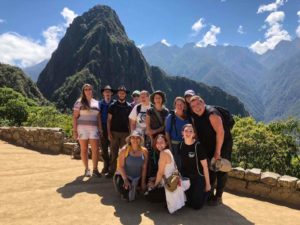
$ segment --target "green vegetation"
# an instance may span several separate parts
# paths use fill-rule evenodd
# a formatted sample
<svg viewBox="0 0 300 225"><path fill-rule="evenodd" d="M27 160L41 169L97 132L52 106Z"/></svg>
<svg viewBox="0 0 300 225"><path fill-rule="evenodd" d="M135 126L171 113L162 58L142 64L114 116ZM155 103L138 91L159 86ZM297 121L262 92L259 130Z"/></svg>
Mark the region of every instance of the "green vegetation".
<svg viewBox="0 0 300 225"><path fill-rule="evenodd" d="M22 126L45 127L58 127L62 128L65 132L67 136L71 136L72 128L72 119L70 115L63 114L58 111L53 105L45 106L41 106L35 101L26 97L10 88L3 87L5 88L0 88L0 126L17 126L24 125Z"/></svg>
<svg viewBox="0 0 300 225"><path fill-rule="evenodd" d="M260 168L264 171L269 171L300 177L300 160L297 154L299 151L300 125L300 121L295 119L290 119L283 121L278 121L267 124L261 122L257 123L252 117L242 118L238 118L237 116L235 125L232 131L234 139L234 143L232 159L234 166L239 166L245 168Z"/></svg>
<svg viewBox="0 0 300 225"><path fill-rule="evenodd" d="M45 103L47 102L39 90L36 85L30 78L26 76L22 70L20 68L5 64L0 64L0 87L7 87L12 88L16 91L27 97L36 100L34 101L38 101L41 103Z"/></svg>

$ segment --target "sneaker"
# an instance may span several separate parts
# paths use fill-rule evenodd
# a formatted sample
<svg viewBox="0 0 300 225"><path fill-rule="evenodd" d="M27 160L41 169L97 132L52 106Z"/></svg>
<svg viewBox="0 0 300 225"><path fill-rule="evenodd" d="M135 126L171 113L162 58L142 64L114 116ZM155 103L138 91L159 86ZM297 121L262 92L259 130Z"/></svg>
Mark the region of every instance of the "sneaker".
<svg viewBox="0 0 300 225"><path fill-rule="evenodd" d="M101 174L106 175L104 174L108 173L108 169L104 168L103 168L101 172Z"/></svg>
<svg viewBox="0 0 300 225"><path fill-rule="evenodd" d="M86 177L91 177L91 173L89 169L86 169L84 175Z"/></svg>
<svg viewBox="0 0 300 225"><path fill-rule="evenodd" d="M100 178L102 176L101 173L99 173L98 169L94 170L93 171L93 175L92 173L93 177L97 177Z"/></svg>

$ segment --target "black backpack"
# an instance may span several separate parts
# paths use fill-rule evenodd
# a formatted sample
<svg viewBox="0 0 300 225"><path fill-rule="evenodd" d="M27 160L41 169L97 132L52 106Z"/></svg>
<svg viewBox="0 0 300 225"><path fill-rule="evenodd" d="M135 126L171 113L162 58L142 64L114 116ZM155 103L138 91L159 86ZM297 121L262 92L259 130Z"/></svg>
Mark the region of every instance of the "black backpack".
<svg viewBox="0 0 300 225"><path fill-rule="evenodd" d="M228 128L230 130L232 129L235 123L234 119L232 115L227 109L220 106L207 106L207 110L209 111L213 110L211 109L213 108L217 109L219 113L220 113L223 120L223 122L224 128Z"/></svg>

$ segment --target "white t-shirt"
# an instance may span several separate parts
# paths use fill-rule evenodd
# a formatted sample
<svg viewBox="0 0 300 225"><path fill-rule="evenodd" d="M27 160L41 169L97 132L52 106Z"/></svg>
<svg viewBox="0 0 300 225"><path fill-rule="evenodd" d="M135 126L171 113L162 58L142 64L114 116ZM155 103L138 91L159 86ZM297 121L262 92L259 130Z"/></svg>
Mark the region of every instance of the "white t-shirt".
<svg viewBox="0 0 300 225"><path fill-rule="evenodd" d="M151 107L151 104L150 104L146 106L144 105L139 104L135 105L131 112L129 116L129 119L136 121L136 130L137 130L143 134L145 133L146 127L146 114L147 110ZM141 105L141 109L139 113L137 113L137 107L140 105Z"/></svg>

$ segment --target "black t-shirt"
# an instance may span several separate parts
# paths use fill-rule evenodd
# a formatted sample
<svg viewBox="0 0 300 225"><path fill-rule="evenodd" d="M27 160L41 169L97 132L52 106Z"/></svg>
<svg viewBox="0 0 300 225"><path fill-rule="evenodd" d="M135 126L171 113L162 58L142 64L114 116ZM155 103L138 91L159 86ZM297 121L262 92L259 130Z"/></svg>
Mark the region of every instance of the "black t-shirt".
<svg viewBox="0 0 300 225"><path fill-rule="evenodd" d="M165 126L165 120L169 113L169 110L166 108L164 108L160 111L159 111L153 108L155 107L151 107L151 108L147 110L147 115L151 116L150 117L150 128L154 130L155 129L157 129L163 126ZM154 111L155 110L156 110L160 116L162 121L162 124L160 121L158 117Z"/></svg>
<svg viewBox="0 0 300 225"><path fill-rule="evenodd" d="M130 103L126 102L122 103L118 101L117 101L110 105L110 106L108 110L108 113L112 115L111 124L111 131L120 132L129 132L129 119L128 117L132 109L130 105Z"/></svg>
<svg viewBox="0 0 300 225"><path fill-rule="evenodd" d="M200 161L206 159L206 152L202 144L201 143L196 141L193 145L188 145L183 142L182 141L179 145L179 153L181 161L181 171L182 175L187 177L191 177L191 178L199 176L199 174L197 168L197 164L198 162L199 171L203 176L203 170L202 165ZM197 155L198 159L196 163L196 158L195 147L196 146Z"/></svg>
<svg viewBox="0 0 300 225"><path fill-rule="evenodd" d="M221 117L222 119L222 116L218 110L214 108L212 108L209 110L206 108L203 114L204 115L199 116L193 113L192 116L198 137L199 140L203 145L206 150L206 154L210 160L213 156L215 151L216 143L216 133L211 124L209 117L211 114L215 114ZM226 151L231 151L231 148L227 149L227 145L228 147L232 142L232 138L229 131L229 133L225 129L224 140L222 147L221 152Z"/></svg>

